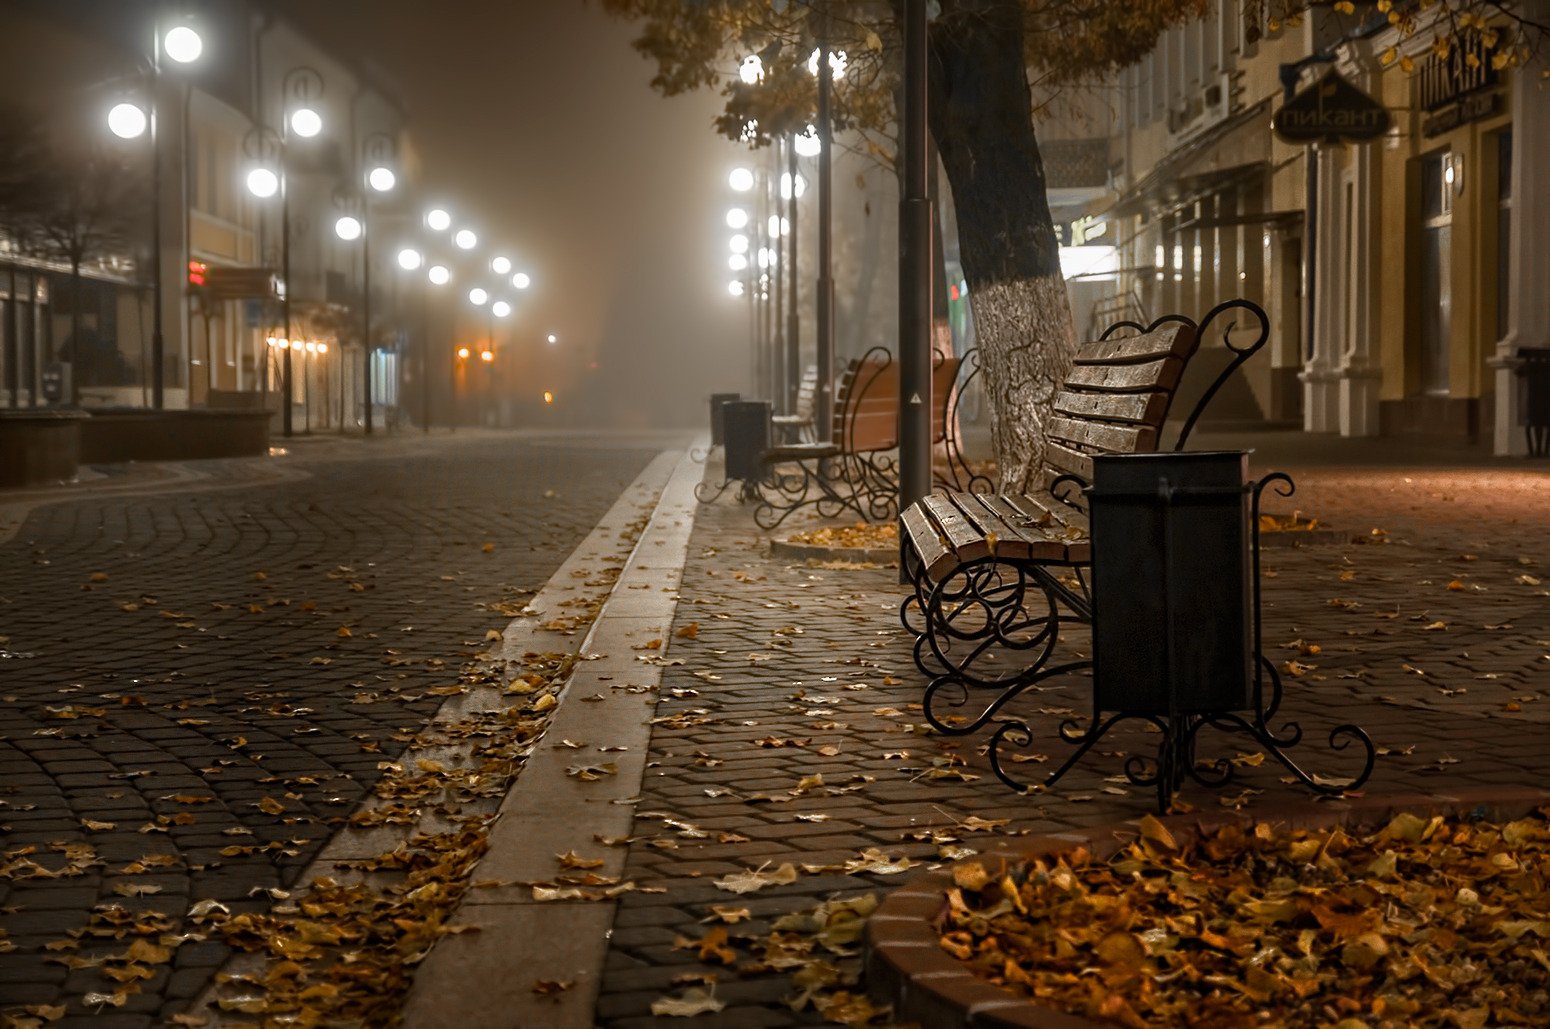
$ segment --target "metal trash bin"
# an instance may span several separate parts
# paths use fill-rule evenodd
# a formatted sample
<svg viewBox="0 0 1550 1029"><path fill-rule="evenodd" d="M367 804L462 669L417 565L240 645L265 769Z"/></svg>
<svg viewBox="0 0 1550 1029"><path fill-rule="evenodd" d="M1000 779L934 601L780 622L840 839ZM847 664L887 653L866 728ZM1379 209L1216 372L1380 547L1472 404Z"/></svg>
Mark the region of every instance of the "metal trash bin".
<svg viewBox="0 0 1550 1029"><path fill-rule="evenodd" d="M725 402L721 407L724 435L725 475L728 480L756 481L762 476L761 455L770 448L771 430L771 404L767 401L737 401Z"/></svg>
<svg viewBox="0 0 1550 1029"><path fill-rule="evenodd" d="M1202 714L1252 709L1255 655L1248 454L1239 451L1096 456L1093 483L1088 495L1092 546L1093 670L1097 709L1138 714Z"/></svg>
<svg viewBox="0 0 1550 1029"><path fill-rule="evenodd" d="M729 402L737 401L741 398L739 393L712 393L709 400L710 412L711 446L724 445L724 425L722 405Z"/></svg>
<svg viewBox="0 0 1550 1029"><path fill-rule="evenodd" d="M1518 366L1516 370L1519 392L1519 423L1526 429L1529 456L1540 457L1550 456L1550 348L1538 348L1522 347L1517 350Z"/></svg>

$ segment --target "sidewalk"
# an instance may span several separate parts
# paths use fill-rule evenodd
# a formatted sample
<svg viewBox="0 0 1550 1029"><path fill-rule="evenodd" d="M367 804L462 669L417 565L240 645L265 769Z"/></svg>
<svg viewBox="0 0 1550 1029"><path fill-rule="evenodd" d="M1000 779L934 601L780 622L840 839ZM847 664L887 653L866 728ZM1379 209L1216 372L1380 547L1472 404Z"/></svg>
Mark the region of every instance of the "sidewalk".
<svg viewBox="0 0 1550 1029"><path fill-rule="evenodd" d="M920 715L921 680L896 614L903 592L892 567L819 567L770 557L749 510L729 497L696 509L683 494L703 469L683 461L588 641L550 732L503 808L490 851L473 875L488 884L457 918L486 931L443 938L415 978L407 1025L647 1026L665 1015L704 1011L688 1025L767 1026L863 1019L857 933L798 916L825 902L880 895L908 881L912 870L987 848L993 835L1052 833L1132 819L1151 810L1152 794L1124 783L1120 751L1093 751L1051 794L1017 796L990 774L980 736L947 739L927 734ZM1377 446L1344 465L1308 440L1273 439L1255 456L1255 471L1288 470L1299 484L1291 506L1338 530L1336 541L1265 552L1265 652L1278 663L1295 661L1280 718L1303 723L1308 739L1295 753L1312 772L1348 773L1320 731L1345 721L1365 727L1380 750L1368 797L1544 783L1550 775L1550 562L1545 545L1550 469L1527 462L1403 464ZM1019 710L1035 731L1024 766L1031 780L1065 752L1056 727L1089 706L1077 683L1026 696ZM1180 799L1201 809L1226 805L1261 814L1313 801L1266 762L1219 794L1190 784ZM1114 737L1116 747L1147 744L1133 735ZM1214 752L1233 756L1235 740L1223 738ZM591 874L594 888L565 887Z"/></svg>

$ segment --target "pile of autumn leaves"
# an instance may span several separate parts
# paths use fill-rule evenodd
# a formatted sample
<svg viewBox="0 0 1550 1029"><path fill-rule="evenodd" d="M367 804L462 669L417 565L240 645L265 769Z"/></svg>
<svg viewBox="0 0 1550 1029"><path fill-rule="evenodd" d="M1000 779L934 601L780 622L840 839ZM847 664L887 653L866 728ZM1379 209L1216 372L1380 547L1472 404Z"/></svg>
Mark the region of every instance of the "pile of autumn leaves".
<svg viewBox="0 0 1550 1029"><path fill-rule="evenodd" d="M1473 1027L1550 1024L1550 808L1506 823L1402 813L1376 832L1351 834L1341 829L1289 830L1234 824L1182 845L1155 818L1143 820L1141 838L1102 863L1081 850L1002 870L959 864L940 931L941 945L982 977L1030 996L1042 1005L1138 1028L1159 1025L1262 1026L1269 1011L1276 1025L1360 1027L1424 1025Z"/></svg>

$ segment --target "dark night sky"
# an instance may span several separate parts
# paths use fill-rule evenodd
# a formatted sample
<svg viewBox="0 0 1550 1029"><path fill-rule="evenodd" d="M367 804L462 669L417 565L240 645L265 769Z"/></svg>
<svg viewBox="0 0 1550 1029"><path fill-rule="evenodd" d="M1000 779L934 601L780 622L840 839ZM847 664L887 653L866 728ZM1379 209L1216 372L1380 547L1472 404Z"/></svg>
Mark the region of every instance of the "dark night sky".
<svg viewBox="0 0 1550 1029"><path fill-rule="evenodd" d="M710 124L718 105L712 93L665 99L648 88L652 67L629 47L635 29L578 0L276 0L274 6L329 46L383 68L405 106L431 198L469 215L482 238L498 238L537 284L513 317L513 332L535 342L553 330L563 343L540 358L570 365L532 371L557 386L595 357L607 417L625 424L699 421L706 392L743 386L748 364L748 308L726 294L726 174L745 154L715 135Z"/></svg>

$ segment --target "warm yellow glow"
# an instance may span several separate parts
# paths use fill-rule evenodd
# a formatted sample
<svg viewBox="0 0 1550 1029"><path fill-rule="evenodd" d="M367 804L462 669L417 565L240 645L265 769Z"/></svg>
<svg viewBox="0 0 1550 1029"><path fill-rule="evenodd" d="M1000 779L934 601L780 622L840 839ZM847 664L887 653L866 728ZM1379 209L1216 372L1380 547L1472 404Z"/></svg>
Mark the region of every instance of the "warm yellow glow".
<svg viewBox="0 0 1550 1029"><path fill-rule="evenodd" d="M483 350L480 355L482 361L486 363L492 362L494 358L493 352L489 350Z"/></svg>
<svg viewBox="0 0 1550 1029"><path fill-rule="evenodd" d="M543 399L546 404L552 404L553 400L553 392L546 390L543 394Z"/></svg>
<svg viewBox="0 0 1550 1029"><path fill-rule="evenodd" d="M326 354L329 348L327 342L319 342L317 345L317 352L321 354Z"/></svg>
<svg viewBox="0 0 1550 1029"><path fill-rule="evenodd" d="M470 351L468 347L463 346L458 348L456 352L458 357L465 360L470 356Z"/></svg>

